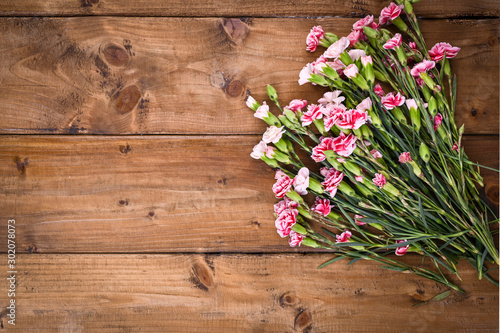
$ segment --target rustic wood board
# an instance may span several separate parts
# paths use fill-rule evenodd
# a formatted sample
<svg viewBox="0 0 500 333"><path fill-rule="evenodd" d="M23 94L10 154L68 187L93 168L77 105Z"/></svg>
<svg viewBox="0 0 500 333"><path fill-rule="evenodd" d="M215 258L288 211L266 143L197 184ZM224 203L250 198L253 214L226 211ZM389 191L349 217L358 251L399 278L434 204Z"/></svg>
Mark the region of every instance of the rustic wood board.
<svg viewBox="0 0 500 333"><path fill-rule="evenodd" d="M462 261L458 268L463 272L460 284L467 291L466 295L455 292L440 302L433 301L416 306L419 302L428 300L448 289L429 281L407 274L384 270L374 263L361 261L349 266L341 261L320 270L315 269L318 265L329 259L329 255L310 254L306 256L294 254L256 255L206 255L186 254L164 255L50 255L31 254L17 256L17 319L15 329L6 323L5 310L1 319L5 332L260 332L493 332L497 330L499 304L498 289L486 280L479 281L472 268ZM407 255L403 259L418 266L420 257Z"/></svg>
<svg viewBox="0 0 500 333"><path fill-rule="evenodd" d="M3 136L0 140L0 220L17 219L17 250L25 252L31 248L43 253L123 252L140 253L177 252L258 252L311 251L307 248L291 249L286 240L280 238L275 230L272 206L276 201L271 190L275 174L265 163L252 159L248 154L261 137L254 136L169 136L118 137L82 136ZM471 159L488 166L498 168L498 136L468 136L463 143ZM484 169L485 193L492 203L498 204L498 174ZM0 228L0 240L7 236L7 228Z"/></svg>
<svg viewBox="0 0 500 333"><path fill-rule="evenodd" d="M85 17L81 18L0 18L0 51L2 58L0 65L0 134L255 134L264 131L264 123L254 118L243 102L249 92L260 100L265 98L265 87L268 82L276 86L284 104L294 98L306 98L314 102L321 94L320 90L308 85L300 87L297 82L300 69L318 56L305 51L305 38L312 25L321 24L328 31L344 34L349 32L354 19L330 18L311 19L299 18L276 19L168 18L130 18ZM429 45L445 40L463 49L451 63L458 76L457 124L465 123L468 134L499 134L499 96L499 20L424 20L421 25Z"/></svg>
<svg viewBox="0 0 500 333"><path fill-rule="evenodd" d="M370 14L378 14L389 2L384 0L316 0L304 2L297 1L261 0L248 1L238 0L183 1L175 0L164 1L158 0L55 0L48 1L41 0L3 0L1 4L0 15L12 16L27 15L59 16L90 15L158 16L251 16L255 17L262 16L272 17L281 16L360 16ZM498 1L493 0L470 1L466 0L442 0L438 1L423 1L414 5L414 9L422 17L460 17L487 16L496 17L500 15Z"/></svg>

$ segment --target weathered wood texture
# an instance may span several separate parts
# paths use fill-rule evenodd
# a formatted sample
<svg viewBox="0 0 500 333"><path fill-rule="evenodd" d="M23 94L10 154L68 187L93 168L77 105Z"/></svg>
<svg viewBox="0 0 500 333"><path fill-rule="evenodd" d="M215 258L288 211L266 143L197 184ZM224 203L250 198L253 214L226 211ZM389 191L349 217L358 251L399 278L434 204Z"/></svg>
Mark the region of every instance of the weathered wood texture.
<svg viewBox="0 0 500 333"><path fill-rule="evenodd" d="M238 0L183 1L175 0L164 1L158 0L53 0L2 0L0 10L0 15L10 16L15 15L41 15L45 16L56 15L72 16L77 15L109 15L154 16L240 16L265 16L269 17L288 16L360 16L370 14L378 14L389 2L385 0L329 0L316 0L304 2L297 1L261 0L248 1ZM466 0L441 0L439 1L423 1L414 5L416 12L423 17L446 17L499 16L500 12L497 0L470 1Z"/></svg>
<svg viewBox="0 0 500 333"><path fill-rule="evenodd" d="M18 256L17 307L17 319L15 329L7 323L4 309L1 317L6 332L270 332L495 332L498 328L498 289L486 280L478 281L473 269L463 262L459 265L463 280L459 284L468 291L465 295L455 292L442 301L415 305L445 291L444 287L411 275L384 270L374 263L361 261L349 266L341 261L320 270L314 268L329 259L328 255L227 255L32 255ZM407 256L406 260L418 266L420 258ZM6 279L2 278L2 287L6 288Z"/></svg>
<svg viewBox="0 0 500 333"><path fill-rule="evenodd" d="M305 51L305 38L312 25L321 24L328 31L347 35L354 20L337 18L307 19L256 19L136 18L83 17L79 18L0 18L0 50L2 57L0 64L0 134L36 134L57 133L84 134L199 134L261 134L265 127L263 122L253 118L243 102L250 91L257 99L264 99L266 83L273 84L278 90L284 104L294 98L318 99L321 91L309 85L300 87L297 82L300 69L318 56ZM499 134L499 98L499 20L426 20L421 24L429 45L445 40L463 49L451 63L458 75L457 124L465 123L468 134Z"/></svg>
<svg viewBox="0 0 500 333"><path fill-rule="evenodd" d="M307 248L291 249L286 241L277 235L274 225L272 206L276 200L271 190L274 172L262 162L250 158L251 149L259 140L258 136L193 137L186 136L174 137L145 136L141 137L15 136L0 138L0 220L17 219L17 250L27 252L31 248L43 253L119 252L144 253L195 251L202 252L256 252L307 251ZM498 136L493 136L466 137L464 145L472 160L498 169ZM485 169L484 176L486 185L485 192L492 202L498 203L498 175ZM0 228L0 239L6 239L7 228Z"/></svg>

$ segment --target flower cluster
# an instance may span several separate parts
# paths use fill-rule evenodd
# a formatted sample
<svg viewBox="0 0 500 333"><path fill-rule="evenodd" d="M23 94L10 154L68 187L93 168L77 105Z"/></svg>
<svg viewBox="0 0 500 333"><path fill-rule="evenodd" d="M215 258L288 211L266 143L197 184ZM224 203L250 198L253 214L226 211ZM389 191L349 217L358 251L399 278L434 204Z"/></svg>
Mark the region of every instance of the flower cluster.
<svg viewBox="0 0 500 333"><path fill-rule="evenodd" d="M388 254L404 255L408 252L422 254L457 275L454 263L461 258L476 261L479 277L487 272L477 260L478 253L485 259L498 264L498 253L489 228L485 206L475 186L482 186L482 179L465 154L461 145L463 126L458 130L454 120L455 94L455 78L451 72L450 61L461 49L441 41L427 50L410 0L403 4L391 3L381 11L377 22L372 14L355 22L349 35L341 37L325 32L321 26L314 26L306 37L307 51L313 52L324 46L324 52L314 61L305 65L299 73L299 85L310 84L326 88L321 98L311 103L303 99L294 99L282 109L275 88L267 86L268 96L281 112L276 116L264 101L261 105L252 97L247 98L247 106L255 112L254 116L265 121L269 126L251 153L251 157L262 160L276 170L273 192L281 200L274 206L277 234L288 238L291 247L303 245L331 250L340 257L372 259L392 269L411 272L460 290L441 274L411 266L391 258ZM298 146L310 156L310 160L301 160L295 150ZM322 224L326 235L311 227L312 222ZM399 31L393 33L385 28L392 26Z"/></svg>

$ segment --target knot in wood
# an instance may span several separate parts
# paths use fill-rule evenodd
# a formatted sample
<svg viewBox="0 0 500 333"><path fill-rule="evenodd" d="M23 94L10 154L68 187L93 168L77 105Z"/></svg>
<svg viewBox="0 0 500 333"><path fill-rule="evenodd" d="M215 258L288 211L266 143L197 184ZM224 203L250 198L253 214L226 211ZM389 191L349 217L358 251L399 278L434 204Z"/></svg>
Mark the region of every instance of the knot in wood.
<svg viewBox="0 0 500 333"><path fill-rule="evenodd" d="M115 44L110 43L103 47L102 53L107 63L113 66L122 67L126 66L128 62L130 57L127 51L122 47Z"/></svg>
<svg viewBox="0 0 500 333"><path fill-rule="evenodd" d="M115 108L122 114L126 113L132 110L138 103L141 98L141 91L137 86L133 85L125 88L118 92L112 97Z"/></svg>

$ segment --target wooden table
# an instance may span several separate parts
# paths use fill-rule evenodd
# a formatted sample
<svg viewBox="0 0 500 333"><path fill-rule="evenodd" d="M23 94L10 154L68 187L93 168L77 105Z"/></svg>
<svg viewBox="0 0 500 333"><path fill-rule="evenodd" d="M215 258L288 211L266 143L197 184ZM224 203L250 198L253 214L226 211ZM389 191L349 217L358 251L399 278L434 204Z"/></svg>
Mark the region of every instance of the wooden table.
<svg viewBox="0 0 500 333"><path fill-rule="evenodd" d="M384 270L369 261L348 266L342 261L317 271L316 267L331 257L305 248L292 249L276 234L271 207L275 201L272 191L273 173L265 164L248 157L266 126L246 108L244 101L249 92L259 100L265 99L265 84L274 84L284 102L293 98L318 99L320 91L297 84L299 70L318 55L305 52L305 38L311 26L319 24L338 35L347 34L355 18L378 13L388 2L377 0L316 0L311 2L266 0L170 1L148 0L1 0L0 5L0 199L1 289L0 331L39 332L498 332L498 289L485 280L480 281L465 261L460 264L463 280L451 279L468 291L465 295L455 292L443 300L415 305L445 291L444 287L417 277ZM499 0L423 1L415 5L428 45L444 40L463 49L451 63L458 76L457 124L466 124L465 148L472 160L498 169L499 99ZM16 220L16 326L9 325L6 244L8 219ZM498 205L498 175L485 169L483 194L492 206ZM407 261L419 263L419 257L406 256Z"/></svg>

